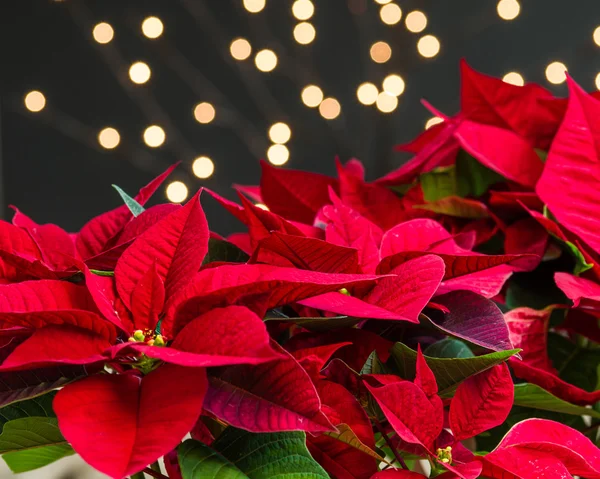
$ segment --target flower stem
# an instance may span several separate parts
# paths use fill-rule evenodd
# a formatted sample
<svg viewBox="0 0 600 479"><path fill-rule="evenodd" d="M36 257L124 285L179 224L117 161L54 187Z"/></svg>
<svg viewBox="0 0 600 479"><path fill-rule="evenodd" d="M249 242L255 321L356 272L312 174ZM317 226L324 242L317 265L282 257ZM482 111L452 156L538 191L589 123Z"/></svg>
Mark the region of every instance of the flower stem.
<svg viewBox="0 0 600 479"><path fill-rule="evenodd" d="M164 475L161 473L154 470L149 467L146 467L143 471L143 473L145 473L155 478L160 479L168 479L168 476Z"/></svg>
<svg viewBox="0 0 600 479"><path fill-rule="evenodd" d="M409 469L404 461L400 456L397 451L392 444L389 438L385 433L379 421L375 418L373 418L374 423L377 429L381 434L385 441L392 451L396 459L402 468L406 470L410 470Z"/></svg>
<svg viewBox="0 0 600 479"><path fill-rule="evenodd" d="M144 473L143 472L139 472L130 476L130 479L145 479Z"/></svg>

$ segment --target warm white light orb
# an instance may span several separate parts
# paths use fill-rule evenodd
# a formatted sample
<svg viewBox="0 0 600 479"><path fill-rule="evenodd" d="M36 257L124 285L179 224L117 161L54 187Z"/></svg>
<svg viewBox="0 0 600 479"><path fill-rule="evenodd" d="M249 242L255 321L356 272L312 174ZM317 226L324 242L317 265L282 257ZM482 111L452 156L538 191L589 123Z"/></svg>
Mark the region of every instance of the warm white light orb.
<svg viewBox="0 0 600 479"><path fill-rule="evenodd" d="M286 143L290 140L291 136L291 130L287 123L279 122L272 125L269 130L268 135L272 142L278 144L282 144Z"/></svg>
<svg viewBox="0 0 600 479"><path fill-rule="evenodd" d="M315 85L308 85L303 89L301 94L301 98L304 104L309 107L314 108L318 107L323 100L324 96L322 89Z"/></svg>
<svg viewBox="0 0 600 479"><path fill-rule="evenodd" d="M45 97L40 91L34 90L27 93L24 99L24 102L27 109L32 112L38 112L42 110L46 106L46 101Z"/></svg>
<svg viewBox="0 0 600 479"><path fill-rule="evenodd" d="M376 102L379 92L375 84L369 82L365 82L357 88L357 97L360 103L367 105L372 105Z"/></svg>
<svg viewBox="0 0 600 479"><path fill-rule="evenodd" d="M271 50L267 49L263 49L256 54L255 59L255 63L257 68L261 71L266 72L270 72L276 68L278 60L277 55Z"/></svg>
<svg viewBox="0 0 600 479"><path fill-rule="evenodd" d="M192 166L192 170L195 176L199 178L204 179L209 178L214 173L215 167L213 161L209 157L205 156L200 156L194 160Z"/></svg>
<svg viewBox="0 0 600 479"><path fill-rule="evenodd" d="M524 83L524 79L522 75L516 72L509 72L503 76L503 81L510 84L518 86L523 86L525 82Z"/></svg>
<svg viewBox="0 0 600 479"><path fill-rule="evenodd" d="M149 80L151 76L151 72L150 67L145 63L140 61L132 64L129 70L129 76L132 82L139 84L144 84Z"/></svg>
<svg viewBox="0 0 600 479"><path fill-rule="evenodd" d="M98 141L101 146L106 149L113 149L117 147L120 142L120 136L119 132L115 129L111 127L108 127L101 130L98 135Z"/></svg>
<svg viewBox="0 0 600 479"><path fill-rule="evenodd" d="M289 159L289 152L288 148L284 145L280 144L274 144L269 147L267 153L267 157L270 163L277 166L280 166L286 163Z"/></svg>
<svg viewBox="0 0 600 479"><path fill-rule="evenodd" d="M169 201L176 203L181 203L187 198L188 194L188 188L183 182L179 181L174 181L167 185L166 191L166 195Z"/></svg>
<svg viewBox="0 0 600 479"><path fill-rule="evenodd" d="M114 31L111 25L105 22L101 22L96 25L93 29L92 34L95 41L101 44L106 44L110 42L114 37Z"/></svg>
<svg viewBox="0 0 600 479"><path fill-rule="evenodd" d="M565 65L560 62L556 61L551 63L546 67L545 74L548 81L553 84L560 84L566 81L566 75L567 69Z"/></svg>
<svg viewBox="0 0 600 479"><path fill-rule="evenodd" d="M215 117L216 113L215 109L212 104L207 102L203 102L196 105L194 109L194 116L197 121L202 124L207 124L213 121Z"/></svg>
<svg viewBox="0 0 600 479"><path fill-rule="evenodd" d="M158 17L152 16L146 18L142 23L142 32L146 37L151 39L155 39L161 36L164 30L164 26L161 20Z"/></svg>
<svg viewBox="0 0 600 479"><path fill-rule="evenodd" d="M143 137L144 141L147 146L154 148L161 146L164 142L166 138L165 132L160 126L156 125L151 125L144 130Z"/></svg>

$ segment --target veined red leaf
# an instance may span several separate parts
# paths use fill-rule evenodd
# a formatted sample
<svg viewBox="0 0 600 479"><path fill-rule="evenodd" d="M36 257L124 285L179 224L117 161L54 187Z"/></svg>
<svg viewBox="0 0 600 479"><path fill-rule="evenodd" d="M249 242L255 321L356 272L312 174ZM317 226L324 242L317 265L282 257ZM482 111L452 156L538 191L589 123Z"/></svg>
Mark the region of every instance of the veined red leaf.
<svg viewBox="0 0 600 479"><path fill-rule="evenodd" d="M457 277L442 281L438 289L437 294L442 294L454 291L464 290L476 293L486 298L492 298L498 295L506 282L513 272L511 267L507 265L500 265L484 270L478 271L474 273Z"/></svg>
<svg viewBox="0 0 600 479"><path fill-rule="evenodd" d="M490 216L487 206L482 202L470 199L463 198L456 196L450 196L431 202L425 204L413 205L413 208L425 210L444 215L461 218L473 219L486 218Z"/></svg>
<svg viewBox="0 0 600 479"><path fill-rule="evenodd" d="M139 280L132 291L131 302L131 311L133 316L135 329L144 330L154 330L158 322L159 316L163 309L165 298L165 290L163 282L158 273L154 262L148 270Z"/></svg>
<svg viewBox="0 0 600 479"><path fill-rule="evenodd" d="M502 363L467 379L459 385L451 402L449 417L450 426L457 442L477 435L504 423L513 405L514 387L508 366Z"/></svg>
<svg viewBox="0 0 600 479"><path fill-rule="evenodd" d="M149 464L171 451L192 428L200 415L207 385L204 369L179 367L174 365L162 365L156 370L141 378L132 374L108 375L96 375L68 385L57 393L53 405L61 432L77 452L93 467L115 479L120 479L140 471Z"/></svg>
<svg viewBox="0 0 600 479"><path fill-rule="evenodd" d="M314 173L276 168L261 160L262 173L260 185L262 199L271 211L286 218L308 224L312 224L317 213L321 207L329 202L328 187L337 188L338 181L333 178Z"/></svg>
<svg viewBox="0 0 600 479"><path fill-rule="evenodd" d="M414 383L429 397L436 395L438 391L438 388L434 373L428 365L421 350L420 344L418 344L416 366L416 371Z"/></svg>
<svg viewBox="0 0 600 479"><path fill-rule="evenodd" d="M549 372L555 375L555 371L549 358L547 350L548 346L547 341L547 337L551 311L550 309L539 311L524 307L514 309L505 314L504 317L508 328L510 341L514 348L518 348L522 350L520 354L524 362L532 366Z"/></svg>
<svg viewBox="0 0 600 479"><path fill-rule="evenodd" d="M590 300L595 303L600 302L600 285L588 279L583 278L566 273L557 272L554 277L557 285L565 294L570 299L573 301L575 307L579 306L582 300ZM599 307L596 303L594 306Z"/></svg>
<svg viewBox="0 0 600 479"><path fill-rule="evenodd" d="M405 314L401 312L391 311L383 307L365 302L363 299L336 292L330 292L298 301L301 305L322 311L333 312L337 314L357 318L391 320L407 320Z"/></svg>
<svg viewBox="0 0 600 479"><path fill-rule="evenodd" d="M0 251L2 254L0 257L0 279L10 281L18 281L31 279L31 274L27 270L34 261L42 259L41 253L35 242L28 233L17 227L5 221L0 221ZM15 262L19 260L25 264ZM11 261L14 257L16 261Z"/></svg>
<svg viewBox="0 0 600 479"><path fill-rule="evenodd" d="M199 201L199 191L184 207L177 210L162 219L137 238L134 242L123 254L119 260L115 272L116 284L119 295L127 306L131 305L133 290L151 265L155 263L158 276L164 281L166 298L170 298L192 280L193 276L199 269L208 250L208 242L209 232L207 223Z"/></svg>
<svg viewBox="0 0 600 479"><path fill-rule="evenodd" d="M560 223L583 240L596 252L600 252L600 230L597 226L597 219L594 213L596 206L600 200L600 184L598 179L600 175L600 102L584 92L571 78L567 78L570 94L567 111L550 149L542 176L535 190Z"/></svg>
<svg viewBox="0 0 600 479"><path fill-rule="evenodd" d="M384 471L378 472L369 479L422 479L427 477L421 474L405 470L397 469L389 469Z"/></svg>
<svg viewBox="0 0 600 479"><path fill-rule="evenodd" d="M493 479L537 479L542 476L545 479L564 479L573 477L559 459L532 451L518 447L512 447L512 448L500 450L481 458L483 465L482 473L483 477Z"/></svg>
<svg viewBox="0 0 600 479"><path fill-rule="evenodd" d="M404 222L387 231L383 236L381 243L381 248L380 252L382 259L401 252L414 251L426 251L436 245L436 253L456 254L457 253L471 253L457 245L452 236L440 223L432 219L421 218Z"/></svg>
<svg viewBox="0 0 600 479"><path fill-rule="evenodd" d="M204 403L204 408L230 425L253 432L271 432L299 430L316 433L335 429L321 410L321 402L314 385L308 374L290 354L281 349L285 357L274 363L254 366L246 365L227 368L209 379L210 385Z"/></svg>
<svg viewBox="0 0 600 479"><path fill-rule="evenodd" d="M545 253L548 244L549 236L546 230L533 218L526 218L515 222L506 228L504 232L505 236L504 249L507 254L532 254L513 264L519 271L531 271L539 265Z"/></svg>
<svg viewBox="0 0 600 479"><path fill-rule="evenodd" d="M122 232L115 239L113 248L121 247L124 249L139 236L155 224L168 215L182 208L180 204L167 203L153 206L147 209L138 216L133 218L127 223ZM108 253L107 250L104 254ZM111 247L113 244L111 241Z"/></svg>
<svg viewBox="0 0 600 479"><path fill-rule="evenodd" d="M286 343L286 348L299 363L309 374L313 378L318 378L322 369L332 356L341 348L352 345L352 342L338 342L340 343L329 344L299 349L290 349Z"/></svg>

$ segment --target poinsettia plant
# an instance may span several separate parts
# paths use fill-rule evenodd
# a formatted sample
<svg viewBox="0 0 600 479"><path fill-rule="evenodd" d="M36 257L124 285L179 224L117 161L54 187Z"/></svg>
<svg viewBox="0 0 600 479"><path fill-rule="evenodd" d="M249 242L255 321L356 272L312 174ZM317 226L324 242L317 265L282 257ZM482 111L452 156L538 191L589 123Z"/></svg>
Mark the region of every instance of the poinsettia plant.
<svg viewBox="0 0 600 479"><path fill-rule="evenodd" d="M460 113L450 117L423 103L443 121L397 149L414 153L412 159L388 175L368 183L359 160L337 161L337 177L273 167L263 162L260 186L238 186L239 204L206 189L183 205L165 204L143 207L173 168L131 196L117 188L125 204L92 219L75 235L52 224L38 224L17 209L11 222L0 222L0 454L14 472L29 471L75 453L110 478L237 479L414 479L428 477L473 479L600 478L599 426L600 422L600 101L569 79L569 99L558 99L539 85L514 86L476 72L463 62ZM209 194L246 227L244 231L224 238L209 229L200 201Z"/></svg>

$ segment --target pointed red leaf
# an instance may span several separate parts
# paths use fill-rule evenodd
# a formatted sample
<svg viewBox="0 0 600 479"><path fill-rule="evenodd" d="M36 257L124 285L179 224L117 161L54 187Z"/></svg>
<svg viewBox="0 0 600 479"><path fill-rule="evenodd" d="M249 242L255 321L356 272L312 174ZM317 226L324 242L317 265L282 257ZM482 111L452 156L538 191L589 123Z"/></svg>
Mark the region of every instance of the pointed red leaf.
<svg viewBox="0 0 600 479"><path fill-rule="evenodd" d="M533 218L526 218L515 222L506 228L504 232L505 236L504 249L507 254L522 254L527 253L535 256L529 256L512 264L521 271L530 271L534 269L539 265L548 245L549 236L545 229Z"/></svg>
<svg viewBox="0 0 600 479"><path fill-rule="evenodd" d="M165 290L163 282L158 273L154 262L148 270L141 278L133 290L131 298L131 310L134 320L134 325L135 329L153 331L158 323L159 315L162 311L165 299Z"/></svg>
<svg viewBox="0 0 600 479"><path fill-rule="evenodd" d="M597 308L600 301L600 285L588 279L583 278L566 273L557 272L554 277L557 285L565 294L570 299L573 301L575 307L579 306L582 300L586 303L593 302L595 307Z"/></svg>
<svg viewBox="0 0 600 479"><path fill-rule="evenodd" d="M514 387L508 366L503 363L469 378L459 385L451 402L449 417L450 426L457 442L477 435L504 423L513 405Z"/></svg>
<svg viewBox="0 0 600 479"><path fill-rule="evenodd" d="M539 311L524 307L514 309L505 314L504 316L509 332L510 340L514 348L522 349L520 354L524 362L529 364L534 367L555 374L555 370L548 356L547 347L547 336L551 311L550 309Z"/></svg>
<svg viewBox="0 0 600 479"><path fill-rule="evenodd" d="M232 184L233 188L238 191L243 193L247 196L252 200L259 203L263 203L262 197L261 195L260 186L250 185L246 185Z"/></svg>
<svg viewBox="0 0 600 479"><path fill-rule="evenodd" d="M134 289L145 273L152 264L156 264L156 269L160 278L164 282L166 298L169 298L192 280L193 276L199 269L208 250L208 242L209 232L207 223L199 201L200 191L184 207L177 210L162 219L137 238L131 246L126 250L118 261L115 273L117 289L122 300L130 307L132 300L131 296Z"/></svg>
<svg viewBox="0 0 600 479"><path fill-rule="evenodd" d="M338 342L340 343L329 344L300 349L292 350L289 349L288 344L286 344L286 348L291 354L308 373L313 378L318 378L322 369L329 360L340 348L352 345L350 342Z"/></svg>
<svg viewBox="0 0 600 479"><path fill-rule="evenodd" d="M437 394L438 388L434 373L433 372L428 365L422 353L420 344L418 344L416 367L416 373L414 383L429 397Z"/></svg>
<svg viewBox="0 0 600 479"><path fill-rule="evenodd" d="M377 388L370 386L367 382L365 385L376 401L391 426L401 439L412 444L419 444L429 450L433 449L433 443L443 429L443 406L438 397L434 396L439 402L432 403L421 389L410 381L399 381Z"/></svg>
<svg viewBox="0 0 600 479"><path fill-rule="evenodd" d="M133 216L125 204L119 207L102 214L94 218L85 224L77 236L76 241L76 247L79 254L83 259L90 258L99 254L105 249L109 241L116 236ZM177 165L173 165L164 172L141 189L135 199L139 204L143 206Z"/></svg>
<svg viewBox="0 0 600 479"><path fill-rule="evenodd" d="M31 279L31 275L26 269L30 267L31 263L43 259L38 247L29 234L21 229L5 221L0 221L0 250L3 254L0 257L0 279L11 281L19 281ZM23 266L10 260L14 257L17 261L22 259Z"/></svg>
<svg viewBox="0 0 600 479"><path fill-rule="evenodd" d="M427 251L435 245L442 242L444 247L437 246L436 252L449 254L464 253L470 253L457 245L452 236L440 223L433 219L415 219L402 223L387 231L383 236L381 242L381 257L384 258L401 252L412 251Z"/></svg>
<svg viewBox="0 0 600 479"><path fill-rule="evenodd" d="M134 474L172 450L192 428L200 415L207 385L204 369L187 368L171 365L163 365L143 378L130 374L110 375L106 374L98 375L70 384L57 393L53 405L61 432L77 452L92 466L113 478L118 479Z"/></svg>
<svg viewBox="0 0 600 479"><path fill-rule="evenodd" d="M438 289L437 293L442 294L454 291L466 290L476 293L486 298L492 298L498 295L506 282L513 272L512 267L505 265L495 266L495 267L443 281Z"/></svg>
<svg viewBox="0 0 600 479"><path fill-rule="evenodd" d="M409 471L398 469L389 469L375 474L369 479L422 479L427 477L421 474Z"/></svg>
<svg viewBox="0 0 600 479"><path fill-rule="evenodd" d="M132 334L134 329L133 326L133 319L131 314L117 294L114 277L95 275L84 264L82 268L85 276L86 286L96 306L104 317L118 328L128 334Z"/></svg>
<svg viewBox="0 0 600 479"><path fill-rule="evenodd" d="M254 366L245 365L227 368L216 376L210 378L210 386L205 399L204 408L230 425L253 432L271 432L301 430L314 433L327 431L333 429L329 421L321 410L321 402L314 385L308 374L290 354L280 349L284 357L277 362Z"/></svg>
<svg viewBox="0 0 600 479"><path fill-rule="evenodd" d="M600 103L581 89L570 77L568 81L570 96L567 111L550 149L542 176L535 190L560 223L583 240L596 252L600 252L600 230L597 226L597 219L594 212L600 199Z"/></svg>
<svg viewBox="0 0 600 479"><path fill-rule="evenodd" d="M281 168L276 168L261 160L262 173L260 186L262 198L271 211L288 219L308 224L312 224L317 213L321 207L329 202L328 190L330 186L337 189L337 180L323 175L295 170L288 170Z"/></svg>
<svg viewBox="0 0 600 479"><path fill-rule="evenodd" d="M564 479L573 477L559 459L547 455L543 455L536 451L518 447L511 447L511 448L499 450L482 458L483 464L482 477L493 479L537 479L541 477L545 479Z"/></svg>

